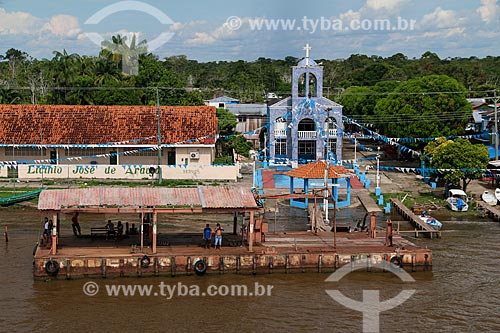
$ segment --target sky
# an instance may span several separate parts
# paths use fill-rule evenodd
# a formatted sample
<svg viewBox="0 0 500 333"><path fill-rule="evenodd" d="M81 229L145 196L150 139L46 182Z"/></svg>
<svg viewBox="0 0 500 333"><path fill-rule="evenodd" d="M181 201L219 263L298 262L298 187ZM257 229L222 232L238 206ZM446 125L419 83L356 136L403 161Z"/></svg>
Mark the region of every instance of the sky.
<svg viewBox="0 0 500 333"><path fill-rule="evenodd" d="M148 50L161 58L177 55L183 55L202 62L215 61L255 60L261 57L279 59L291 56L301 58L305 56L304 46L308 43L312 46L311 57L315 59L346 59L352 54L378 55L386 57L399 53L418 58L427 51L435 52L440 58L500 56L500 49L497 42L500 36L500 0L429 1L391 0L261 0L244 1L234 0L158 0L136 1L94 0L77 1L73 0L0 0L0 55L12 48L24 51L34 58L53 58L53 51L65 51L82 55L97 55L101 48L100 42L118 34L147 41Z"/></svg>

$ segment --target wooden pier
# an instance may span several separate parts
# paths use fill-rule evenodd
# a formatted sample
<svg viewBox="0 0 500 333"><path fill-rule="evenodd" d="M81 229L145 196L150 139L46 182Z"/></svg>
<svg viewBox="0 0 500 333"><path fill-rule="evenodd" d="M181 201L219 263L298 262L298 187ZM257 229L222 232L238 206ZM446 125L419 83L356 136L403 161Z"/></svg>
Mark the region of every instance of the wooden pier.
<svg viewBox="0 0 500 333"><path fill-rule="evenodd" d="M358 193L358 197L361 203L365 209L368 213L378 213L382 212L382 209L378 206L374 200L370 195L369 192L361 191L363 192Z"/></svg>
<svg viewBox="0 0 500 333"><path fill-rule="evenodd" d="M476 204L478 206L485 210L489 216L493 218L497 221L500 221L500 211L496 206L492 206L490 205L485 202L479 201L477 201Z"/></svg>
<svg viewBox="0 0 500 333"><path fill-rule="evenodd" d="M441 231L436 230L427 224L414 213L399 200L392 197L390 200L398 212L416 228L414 232L416 239L420 235L432 238L436 237L439 238L441 237Z"/></svg>

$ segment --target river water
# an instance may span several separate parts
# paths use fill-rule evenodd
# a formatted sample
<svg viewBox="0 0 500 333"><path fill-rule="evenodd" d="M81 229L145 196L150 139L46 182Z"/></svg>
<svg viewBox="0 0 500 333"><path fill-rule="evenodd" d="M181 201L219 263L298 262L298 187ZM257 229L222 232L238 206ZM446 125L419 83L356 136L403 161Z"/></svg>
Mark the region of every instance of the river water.
<svg viewBox="0 0 500 333"><path fill-rule="evenodd" d="M348 297L361 301L363 297L363 290L380 290L380 298L384 300L394 297L404 289L416 289L415 294L403 304L380 314L380 332L500 332L500 222L443 221L448 232L440 240L415 240L420 246L427 246L433 250L433 273L412 273L415 283L404 283L391 273L377 273L355 272L344 277L339 283L325 282L329 274L298 273L249 276L228 274L207 276L109 279L94 279L101 291L94 297L86 296L82 288L90 279L50 281L34 281L32 277L32 249L38 235L40 216L31 209L0 210L0 223L9 225L9 244L1 240L0 285L0 332L47 332L59 330L78 332L134 332L151 331L184 332L200 331L205 332L225 331L250 332L362 332L363 317L361 312L345 308L330 297L325 290L339 290ZM252 291L256 283L265 288L272 288L269 295L248 297L240 296L196 296L196 290L206 290L213 285L219 288L223 285L245 285ZM107 296L106 286L128 285L152 285L157 294L148 296ZM175 294L171 299L157 287L161 284L172 286L186 285L193 293L192 297Z"/></svg>

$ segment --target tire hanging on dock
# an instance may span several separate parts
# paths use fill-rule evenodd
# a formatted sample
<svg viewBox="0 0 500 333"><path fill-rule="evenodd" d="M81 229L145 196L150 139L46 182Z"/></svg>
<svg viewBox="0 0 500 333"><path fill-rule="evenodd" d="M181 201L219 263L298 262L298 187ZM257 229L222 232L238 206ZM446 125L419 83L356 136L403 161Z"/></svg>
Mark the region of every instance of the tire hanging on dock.
<svg viewBox="0 0 500 333"><path fill-rule="evenodd" d="M401 257L399 256L394 256L390 259L390 263L395 266L401 268L403 267L403 261Z"/></svg>
<svg viewBox="0 0 500 333"><path fill-rule="evenodd" d="M60 267L59 263L55 260L51 259L52 260L47 261L45 265L45 270L48 275L53 276L57 275L58 271L59 271Z"/></svg>
<svg viewBox="0 0 500 333"><path fill-rule="evenodd" d="M150 258L146 255L144 255L140 260L141 267L144 268L148 268L150 266L151 262Z"/></svg>
<svg viewBox="0 0 500 333"><path fill-rule="evenodd" d="M202 260L198 260L194 265L194 269L196 274L200 276L205 274L207 269L207 267L206 263Z"/></svg>

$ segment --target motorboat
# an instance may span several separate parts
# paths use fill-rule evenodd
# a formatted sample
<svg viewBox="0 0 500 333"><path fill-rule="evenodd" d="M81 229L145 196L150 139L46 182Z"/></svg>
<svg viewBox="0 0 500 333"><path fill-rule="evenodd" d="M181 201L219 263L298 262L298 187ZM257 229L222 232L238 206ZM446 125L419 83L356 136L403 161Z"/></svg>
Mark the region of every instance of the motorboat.
<svg viewBox="0 0 500 333"><path fill-rule="evenodd" d="M494 206L496 205L498 200L496 194L497 190L499 190L498 188L496 191L495 189L495 193L488 191L487 190L482 193L481 197L483 201L492 206ZM500 191L499 192L498 194L500 195Z"/></svg>
<svg viewBox="0 0 500 333"><path fill-rule="evenodd" d="M467 211L468 209L468 199L467 195L463 190L455 189L450 189L448 192L448 197L446 200L448 204L448 205L452 211Z"/></svg>
<svg viewBox="0 0 500 333"><path fill-rule="evenodd" d="M427 224L437 230L440 230L442 227L442 223L433 217L430 216L426 214L425 210L419 217L422 220Z"/></svg>

